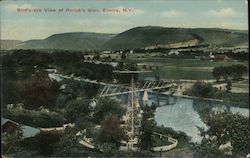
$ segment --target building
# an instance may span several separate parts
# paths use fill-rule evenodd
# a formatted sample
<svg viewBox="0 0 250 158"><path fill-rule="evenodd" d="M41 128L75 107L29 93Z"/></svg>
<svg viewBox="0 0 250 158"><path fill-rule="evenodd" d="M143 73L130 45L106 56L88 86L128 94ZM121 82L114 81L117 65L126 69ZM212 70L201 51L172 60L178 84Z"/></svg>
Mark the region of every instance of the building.
<svg viewBox="0 0 250 158"><path fill-rule="evenodd" d="M167 54L170 55L179 55L179 50L172 50Z"/></svg>
<svg viewBox="0 0 250 158"><path fill-rule="evenodd" d="M3 133L6 132L11 132L17 129L17 128L19 124L18 123L8 119L2 118L1 119L1 130L2 128L1 132Z"/></svg>
<svg viewBox="0 0 250 158"><path fill-rule="evenodd" d="M224 54L219 54L213 55L210 51L210 54L209 55L197 56L195 58L202 60L219 61L222 61L228 59L228 57Z"/></svg>
<svg viewBox="0 0 250 158"><path fill-rule="evenodd" d="M19 126L22 131L22 139L33 137L40 133L40 129L39 129L32 127L24 125L22 125L16 122L9 119L3 118L1 118L1 127L2 131L1 131L2 133L11 132L15 131Z"/></svg>

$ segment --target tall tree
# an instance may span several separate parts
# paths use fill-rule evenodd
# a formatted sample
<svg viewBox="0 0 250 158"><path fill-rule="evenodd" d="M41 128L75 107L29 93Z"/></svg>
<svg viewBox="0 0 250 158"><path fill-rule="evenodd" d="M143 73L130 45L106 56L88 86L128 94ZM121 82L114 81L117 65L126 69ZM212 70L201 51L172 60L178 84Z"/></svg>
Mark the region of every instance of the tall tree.
<svg viewBox="0 0 250 158"><path fill-rule="evenodd" d="M231 81L227 81L227 85L226 86L227 92L230 92L232 88L231 89L232 85Z"/></svg>
<svg viewBox="0 0 250 158"><path fill-rule="evenodd" d="M106 98L100 98L97 103L96 108L95 106L94 119L95 120L97 124L98 123L105 119L106 116L111 114L115 114L119 117L117 118L121 118L125 112L125 108L121 107L121 105L116 101L112 99Z"/></svg>
<svg viewBox="0 0 250 158"><path fill-rule="evenodd" d="M116 145L116 147L119 147L120 141L124 139L125 139L125 133L122 128L121 128L119 119L117 115L108 115L101 123L101 129L99 137L99 142L102 143L112 143Z"/></svg>
<svg viewBox="0 0 250 158"><path fill-rule="evenodd" d="M90 111L90 108L88 100L84 99L78 99L71 101L68 103L67 103L65 110L65 118L70 122L74 122L81 116L87 117Z"/></svg>
<svg viewBox="0 0 250 158"><path fill-rule="evenodd" d="M208 127L207 133L211 136L216 136L217 138L217 146L224 144L230 141L233 147L233 152L238 152L247 153L249 149L250 136L249 125L249 118L248 118L237 113L235 115L234 113L225 111L226 112L221 112L217 113L213 112L211 114L207 115L205 119L204 120Z"/></svg>
<svg viewBox="0 0 250 158"><path fill-rule="evenodd" d="M52 80L49 78L47 73L40 71L37 72L28 78L21 80L19 80L16 85L17 86L17 90L22 98L25 105L32 106L32 107L45 106L50 107L54 105L55 105L56 100L58 93L59 88L59 84L54 80Z"/></svg>
<svg viewBox="0 0 250 158"><path fill-rule="evenodd" d="M222 75L222 67L214 67L213 72L212 73L217 82L219 82L220 79Z"/></svg>

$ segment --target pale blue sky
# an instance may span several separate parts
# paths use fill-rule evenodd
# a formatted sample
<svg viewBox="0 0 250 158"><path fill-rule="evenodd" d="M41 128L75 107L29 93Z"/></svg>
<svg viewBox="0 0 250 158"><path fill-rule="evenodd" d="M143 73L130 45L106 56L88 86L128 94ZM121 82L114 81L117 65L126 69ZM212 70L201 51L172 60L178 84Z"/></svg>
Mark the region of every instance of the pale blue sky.
<svg viewBox="0 0 250 158"><path fill-rule="evenodd" d="M118 1L106 0L90 0L92 1L82 0L69 1L63 0L22 0L16 1L8 0L0 1L1 5L1 39L16 39L20 40L41 39L56 33L71 32L89 32L112 33L119 33L131 28L138 26L148 26L146 25L169 27L189 27L194 28L198 27L240 29L247 30L248 28L248 16L247 11L248 9L246 0L164 0L148 1L138 0L123 0ZM129 8L133 10L133 13L113 13L115 12L105 13L101 12L97 13L89 13L85 12L71 13L65 12L66 8L83 9L93 8L101 10L104 8L111 8L120 9ZM30 9L40 8L43 12L37 13L33 12L29 13L21 12L23 13L17 12L17 8ZM43 10L47 8L58 9L63 8L64 12L48 13Z"/></svg>

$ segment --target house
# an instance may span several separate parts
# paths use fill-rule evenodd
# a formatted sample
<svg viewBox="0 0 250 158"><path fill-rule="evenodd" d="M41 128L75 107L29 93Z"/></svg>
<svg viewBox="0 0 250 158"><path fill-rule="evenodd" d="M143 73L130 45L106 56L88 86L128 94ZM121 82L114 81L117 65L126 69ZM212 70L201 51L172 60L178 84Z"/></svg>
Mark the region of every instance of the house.
<svg viewBox="0 0 250 158"><path fill-rule="evenodd" d="M179 55L179 51L177 50L172 50L167 54L170 55Z"/></svg>
<svg viewBox="0 0 250 158"><path fill-rule="evenodd" d="M223 54L222 54L218 55L216 55L214 56L214 60L224 60L229 58L225 55Z"/></svg>
<svg viewBox="0 0 250 158"><path fill-rule="evenodd" d="M1 123L2 133L8 132L12 132L14 131L20 126L21 131L22 129L22 139L33 137L40 133L40 129L39 129L32 127L24 125L22 125L16 122L9 119L3 118L1 118Z"/></svg>
<svg viewBox="0 0 250 158"><path fill-rule="evenodd" d="M15 130L16 130L19 125L18 123L8 119L2 118L1 119L1 128L2 130L1 131L2 133L7 132L11 132Z"/></svg>
<svg viewBox="0 0 250 158"><path fill-rule="evenodd" d="M111 54L112 52L108 50L104 50L106 51L101 52L101 54Z"/></svg>
<svg viewBox="0 0 250 158"><path fill-rule="evenodd" d="M229 58L224 54L219 54L213 55L210 51L210 54L208 55L199 56L195 56L195 58L202 60L219 61L221 61Z"/></svg>

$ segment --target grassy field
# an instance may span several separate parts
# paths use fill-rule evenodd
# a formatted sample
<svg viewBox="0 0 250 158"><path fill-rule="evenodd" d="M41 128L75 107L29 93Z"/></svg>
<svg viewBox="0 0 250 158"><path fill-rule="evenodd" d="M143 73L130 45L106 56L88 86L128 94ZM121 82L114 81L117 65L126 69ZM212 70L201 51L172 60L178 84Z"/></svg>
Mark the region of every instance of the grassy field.
<svg viewBox="0 0 250 158"><path fill-rule="evenodd" d="M199 80L204 80L213 79L212 74L210 71L200 71L189 69L191 70L181 69L183 68L170 69L163 67L157 70L153 70L153 72L151 73L141 75L140 77L146 77L158 75L161 79L182 79Z"/></svg>
<svg viewBox="0 0 250 158"><path fill-rule="evenodd" d="M137 64L139 69L142 70L142 69L147 70L152 70L152 73L144 74L140 75L141 78L158 75L160 78L165 79L184 79L201 80L205 80L214 79L212 75L212 71L214 67L219 66L227 66L235 64L242 64L247 66L249 62L235 61L231 60L219 61L203 61L198 59L192 58L194 59L174 58L164 57L159 57L159 53L153 53L149 54L145 53L132 53L134 54L129 54L125 60L124 59L124 63L130 63L134 64L135 63ZM104 54L106 55L101 55L101 59L109 56L113 59L114 62L119 62L120 60L120 54Z"/></svg>
<svg viewBox="0 0 250 158"><path fill-rule="evenodd" d="M160 76L160 78L169 79L185 79L202 80L213 79L212 72L213 68L217 66L227 66L235 64L241 64L248 65L248 63L247 62L235 61L215 61L217 62L209 61L202 61L198 59L179 59L175 58L159 57L154 57L147 55L130 54L128 58L126 60L127 63L137 63L141 69L146 66L146 69L152 69L152 73L146 74L141 75L141 77L153 76L156 75Z"/></svg>

